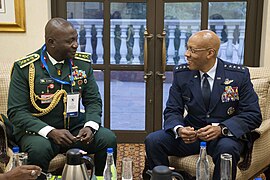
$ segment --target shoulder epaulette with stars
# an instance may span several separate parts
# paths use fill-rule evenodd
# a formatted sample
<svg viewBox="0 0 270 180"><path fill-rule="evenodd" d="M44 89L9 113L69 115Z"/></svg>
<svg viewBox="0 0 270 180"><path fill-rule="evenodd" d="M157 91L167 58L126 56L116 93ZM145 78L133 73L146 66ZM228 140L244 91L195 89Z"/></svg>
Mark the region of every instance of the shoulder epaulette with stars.
<svg viewBox="0 0 270 180"><path fill-rule="evenodd" d="M76 52L75 56L75 60L76 59L84 61L91 63L92 59L91 61L91 54L90 53L80 52Z"/></svg>
<svg viewBox="0 0 270 180"><path fill-rule="evenodd" d="M33 62L34 62L40 58L40 55L35 53L33 54L32 54L17 60L16 61L20 67L20 68L24 68L25 67Z"/></svg>
<svg viewBox="0 0 270 180"><path fill-rule="evenodd" d="M224 69L234 71L245 72L246 67L242 66L243 65L231 64L224 64Z"/></svg>
<svg viewBox="0 0 270 180"><path fill-rule="evenodd" d="M175 71L188 71L189 69L188 64L180 64L182 65L175 66Z"/></svg>

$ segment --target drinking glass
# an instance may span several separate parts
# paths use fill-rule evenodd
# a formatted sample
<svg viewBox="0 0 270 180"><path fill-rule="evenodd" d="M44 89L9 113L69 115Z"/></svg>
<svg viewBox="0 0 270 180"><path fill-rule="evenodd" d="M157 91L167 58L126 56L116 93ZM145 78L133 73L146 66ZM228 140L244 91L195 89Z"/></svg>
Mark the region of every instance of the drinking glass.
<svg viewBox="0 0 270 180"><path fill-rule="evenodd" d="M126 157L122 159L122 180L131 180L133 179L132 170L132 159L130 158Z"/></svg>
<svg viewBox="0 0 270 180"><path fill-rule="evenodd" d="M227 153L223 153L225 154L221 154L220 168L220 172L221 180L231 180L232 178L232 155Z"/></svg>
<svg viewBox="0 0 270 180"><path fill-rule="evenodd" d="M27 163L28 158L28 154L25 152L20 152L22 153L18 153L19 159L19 163L18 164L19 166L24 165L28 164Z"/></svg>

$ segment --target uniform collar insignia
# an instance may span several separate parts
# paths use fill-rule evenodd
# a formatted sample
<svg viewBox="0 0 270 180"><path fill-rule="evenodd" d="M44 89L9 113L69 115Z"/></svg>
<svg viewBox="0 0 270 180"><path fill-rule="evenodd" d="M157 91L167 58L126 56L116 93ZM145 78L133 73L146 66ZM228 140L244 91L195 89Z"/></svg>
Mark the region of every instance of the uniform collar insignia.
<svg viewBox="0 0 270 180"><path fill-rule="evenodd" d="M225 85L227 85L231 84L234 80L229 80L227 77L224 82Z"/></svg>

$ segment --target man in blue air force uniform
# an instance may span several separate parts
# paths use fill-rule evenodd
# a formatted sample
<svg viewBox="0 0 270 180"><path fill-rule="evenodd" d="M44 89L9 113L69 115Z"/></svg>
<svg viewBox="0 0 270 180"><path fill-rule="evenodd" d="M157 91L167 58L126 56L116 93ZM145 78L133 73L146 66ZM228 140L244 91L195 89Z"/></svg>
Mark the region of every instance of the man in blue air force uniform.
<svg viewBox="0 0 270 180"><path fill-rule="evenodd" d="M207 153L212 156L215 167L213 177L214 180L220 180L220 155L223 153L228 153L232 155L232 179L236 178L236 168L247 141L246 135L261 125L261 114L256 93L250 80L250 75L248 69L242 66L228 63L217 58L217 53L220 46L220 40L216 34L208 30L198 32L191 36L187 44L187 50L185 54L188 62L187 64L176 66L174 70L174 79L170 91L169 96L164 113L164 129L149 134L145 140L147 157L150 168L151 169L158 165L164 165L169 166L168 155L173 155L182 157L194 154L198 154L200 149L200 141L207 141ZM188 113L186 117L183 116L185 108Z"/></svg>
<svg viewBox="0 0 270 180"><path fill-rule="evenodd" d="M28 153L28 163L38 165L46 172L48 168L50 160L59 153L67 152L68 149L76 147L95 154L96 175L102 175L106 160L106 150L109 146L115 149L114 155L116 156L116 138L113 132L101 126L102 102L91 64L91 59L90 54L84 53L76 53L78 46L77 39L78 37L76 29L67 21L61 18L53 18L47 24L45 28L45 36L46 44L38 51L30 55L15 62L11 78L8 102L8 116L14 126L14 134L17 141L23 151ZM79 107L80 97L85 108L85 113L81 113Z"/></svg>

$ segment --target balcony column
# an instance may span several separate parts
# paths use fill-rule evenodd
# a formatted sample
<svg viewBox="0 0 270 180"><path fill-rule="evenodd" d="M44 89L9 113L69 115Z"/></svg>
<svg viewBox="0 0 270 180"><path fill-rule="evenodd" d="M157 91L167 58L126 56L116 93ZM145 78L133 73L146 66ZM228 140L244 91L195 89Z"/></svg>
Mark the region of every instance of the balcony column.
<svg viewBox="0 0 270 180"><path fill-rule="evenodd" d="M185 43L187 31L187 26L180 26L181 30L180 28L181 33L180 38L180 44L179 53L180 59L179 64L182 64L186 62L185 59L186 46L185 48L186 44L185 46L186 41Z"/></svg>
<svg viewBox="0 0 270 180"><path fill-rule="evenodd" d="M169 44L168 42L167 57L167 64L169 65L173 65L174 63L174 62L173 58L175 53L174 42L174 33L176 26L173 26L169 25L168 28L168 32L169 32L168 36L169 40L168 38Z"/></svg>
<svg viewBox="0 0 270 180"><path fill-rule="evenodd" d="M134 26L134 40L133 53L134 57L133 62L133 64L140 64L139 58L140 52L139 41L140 35L139 37L140 26Z"/></svg>
<svg viewBox="0 0 270 180"><path fill-rule="evenodd" d="M233 39L233 34L235 27L236 26L231 25L229 26L227 26L228 31L228 35L227 39L228 37L226 52L226 59L230 61L231 63L233 59L232 60L233 54L233 47L232 43Z"/></svg>
<svg viewBox="0 0 270 180"><path fill-rule="evenodd" d="M123 25L122 27L121 25L121 43L120 50L121 58L120 63L122 64L126 64L127 62L126 58L127 52L127 46L126 42L127 38L127 25Z"/></svg>
<svg viewBox="0 0 270 180"><path fill-rule="evenodd" d="M222 37L221 35L223 27L222 25L221 25L217 25L215 26L216 32L216 33L220 39L221 41ZM220 59L221 55L221 51L222 50L218 51L217 57L219 57Z"/></svg>
<svg viewBox="0 0 270 180"><path fill-rule="evenodd" d="M74 27L77 32L78 36L77 43L78 41L78 46L77 51L81 51L81 49L79 39L80 35L79 37L79 30L80 32L79 26L74 26Z"/></svg>
<svg viewBox="0 0 270 180"><path fill-rule="evenodd" d="M91 37L91 24L90 26L86 26L86 47L85 51L88 52L92 53Z"/></svg>
<svg viewBox="0 0 270 180"><path fill-rule="evenodd" d="M103 64L103 52L104 52L102 40L103 35L102 34L102 30L103 26L99 25L96 26L97 34L97 48L96 50L98 58L97 61L98 64Z"/></svg>
<svg viewBox="0 0 270 180"><path fill-rule="evenodd" d="M244 44L245 30L245 26L239 26L240 35L239 38L239 45L237 54L238 56L238 64L243 64L244 62L243 63L244 51Z"/></svg>
<svg viewBox="0 0 270 180"><path fill-rule="evenodd" d="M115 41L114 43L115 34L114 36L115 27L113 24L110 29L110 64L115 64L115 57L114 59L115 53Z"/></svg>

